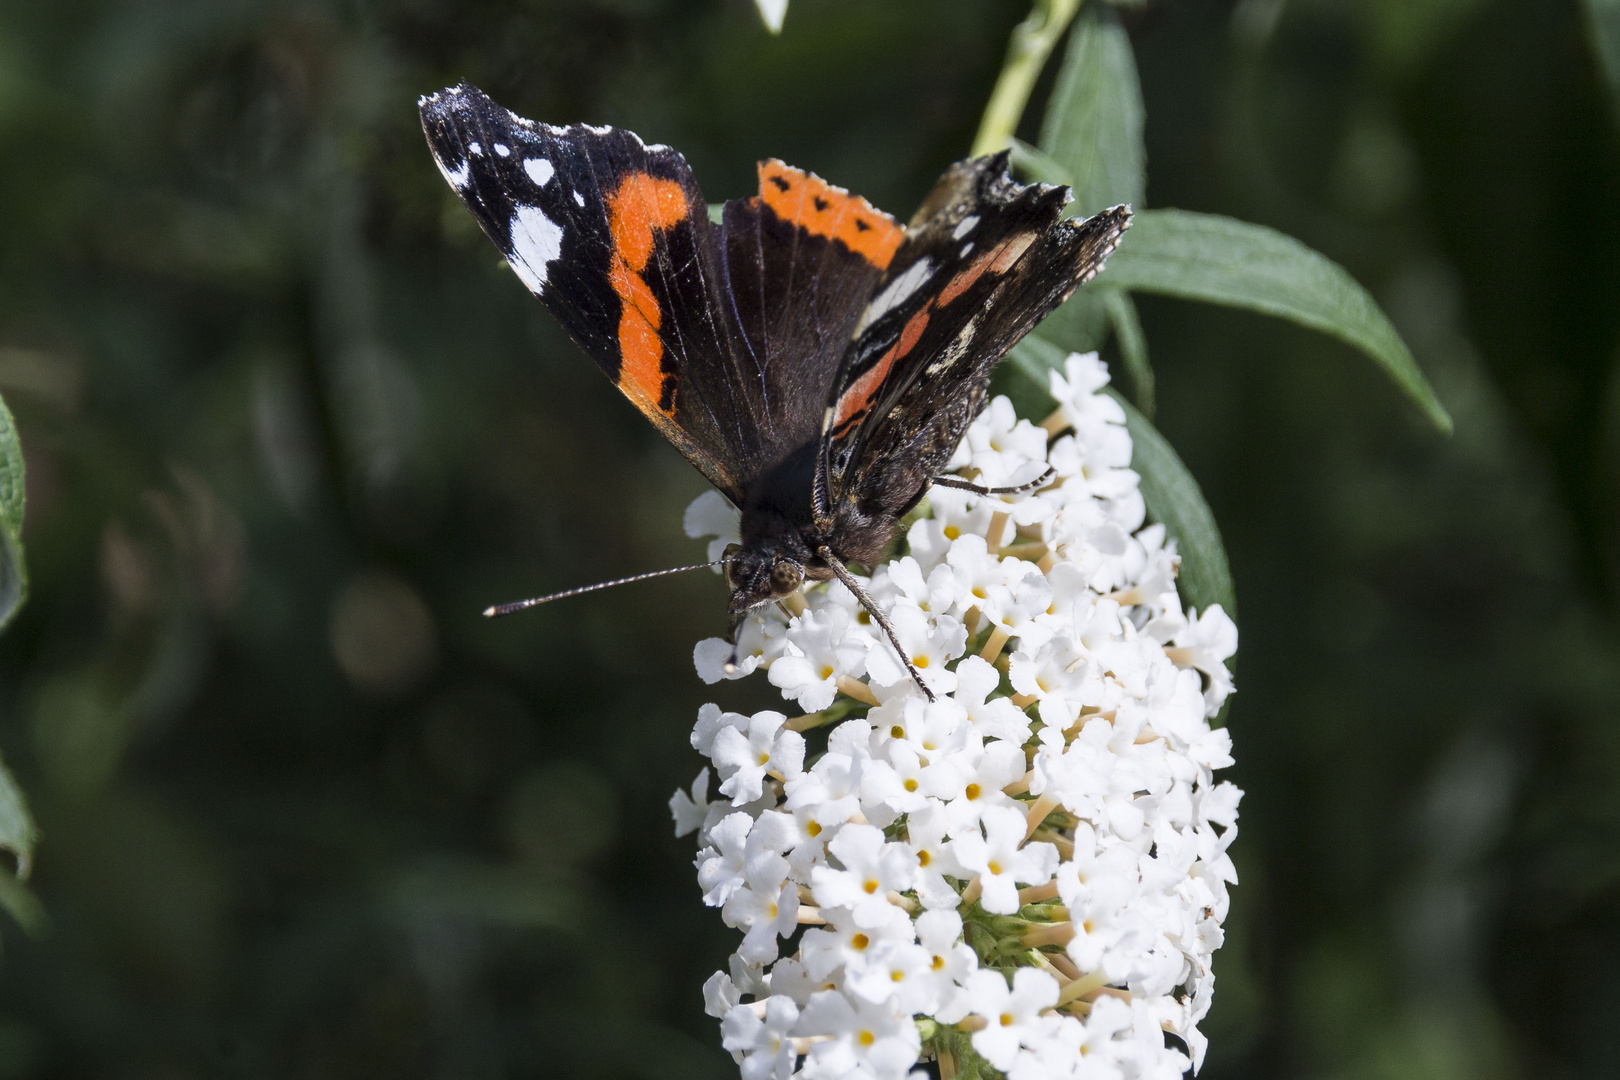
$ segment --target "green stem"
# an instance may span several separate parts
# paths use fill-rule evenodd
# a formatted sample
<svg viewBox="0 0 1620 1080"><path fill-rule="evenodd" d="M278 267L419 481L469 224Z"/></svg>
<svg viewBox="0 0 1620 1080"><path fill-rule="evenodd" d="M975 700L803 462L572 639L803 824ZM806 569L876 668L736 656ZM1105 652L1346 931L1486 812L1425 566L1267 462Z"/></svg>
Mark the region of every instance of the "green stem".
<svg viewBox="0 0 1620 1080"><path fill-rule="evenodd" d="M1075 15L1082 0L1036 0L1030 15L1013 29L1006 60L986 108L970 154L975 157L998 152L1009 146L1026 106L1035 81L1056 43Z"/></svg>

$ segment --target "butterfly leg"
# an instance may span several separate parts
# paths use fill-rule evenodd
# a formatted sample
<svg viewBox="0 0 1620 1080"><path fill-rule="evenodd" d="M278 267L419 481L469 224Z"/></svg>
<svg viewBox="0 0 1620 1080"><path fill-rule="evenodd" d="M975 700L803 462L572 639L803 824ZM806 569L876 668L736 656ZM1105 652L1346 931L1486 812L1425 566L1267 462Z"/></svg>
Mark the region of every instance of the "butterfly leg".
<svg viewBox="0 0 1620 1080"><path fill-rule="evenodd" d="M984 487L958 477L948 475L937 477L931 482L936 485L968 491L980 495L1017 494L1031 492L1045 485L1055 474L1055 469L1049 466L1040 477L1023 485L995 487Z"/></svg>
<svg viewBox="0 0 1620 1080"><path fill-rule="evenodd" d="M842 561L835 556L829 547L823 545L817 549L818 556L830 566L837 577L855 596L882 629L916 684L931 703L937 700L934 694L923 680L918 670L912 663L889 621Z"/></svg>

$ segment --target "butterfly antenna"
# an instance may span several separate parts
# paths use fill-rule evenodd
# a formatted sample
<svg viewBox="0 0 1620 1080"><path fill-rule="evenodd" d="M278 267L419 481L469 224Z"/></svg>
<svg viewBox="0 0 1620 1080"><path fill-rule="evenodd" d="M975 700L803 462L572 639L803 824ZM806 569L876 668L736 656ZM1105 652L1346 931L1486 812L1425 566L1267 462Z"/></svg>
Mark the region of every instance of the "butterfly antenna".
<svg viewBox="0 0 1620 1080"><path fill-rule="evenodd" d="M723 559L713 562L651 571L618 579L570 589L539 597L495 605L484 610L483 615L491 618L507 615L553 601L648 579L723 565L730 560Z"/></svg>
<svg viewBox="0 0 1620 1080"><path fill-rule="evenodd" d="M882 629L912 678L930 703L937 700L934 694L923 680L920 672L912 662L889 621L861 585L859 581L833 553L827 546L821 546L817 554L831 567L838 578L856 597Z"/></svg>

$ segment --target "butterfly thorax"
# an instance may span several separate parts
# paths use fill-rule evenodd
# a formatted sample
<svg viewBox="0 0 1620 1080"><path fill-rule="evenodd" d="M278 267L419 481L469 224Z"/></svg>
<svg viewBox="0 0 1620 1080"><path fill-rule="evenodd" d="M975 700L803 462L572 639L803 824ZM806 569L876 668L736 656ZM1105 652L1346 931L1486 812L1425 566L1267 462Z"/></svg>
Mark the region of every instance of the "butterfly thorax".
<svg viewBox="0 0 1620 1080"><path fill-rule="evenodd" d="M831 569L815 555L818 548L828 540L815 530L811 494L815 469L816 444L811 442L794 450L776 465L764 471L748 488L741 508L740 543L728 552L727 577L733 590L728 609L735 616L768 601L789 595L801 586L805 578L824 581L832 576Z"/></svg>
<svg viewBox="0 0 1620 1080"><path fill-rule="evenodd" d="M818 527L812 501L817 444L809 442L762 475L744 498L740 526L740 543L727 551L727 576L733 592L728 607L734 616L775 599L781 599L797 590L805 580L826 581L836 576L832 567L819 553L825 548L842 561L869 565L879 559L896 534L899 516L852 505L839 507L831 516L830 528Z"/></svg>

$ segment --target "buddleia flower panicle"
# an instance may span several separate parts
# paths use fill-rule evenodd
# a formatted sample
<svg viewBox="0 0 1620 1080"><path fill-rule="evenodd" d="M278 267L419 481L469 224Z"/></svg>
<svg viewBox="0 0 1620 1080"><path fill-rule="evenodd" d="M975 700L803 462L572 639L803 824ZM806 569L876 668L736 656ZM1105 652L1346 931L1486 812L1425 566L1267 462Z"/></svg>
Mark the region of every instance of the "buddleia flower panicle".
<svg viewBox="0 0 1620 1080"><path fill-rule="evenodd" d="M1046 486L1027 496L987 496L935 486L927 514L910 525L904 555L875 567L866 585L939 700L928 702L852 592L834 581L757 612L739 631L739 665L727 676L731 644L712 638L695 648L697 672L709 683L762 669L801 715L700 710L691 743L710 763L670 801L679 836L695 833L701 897L744 935L728 967L705 984L705 1003L746 1080L897 1080L931 1059L949 1076L967 1060L1016 1080L1176 1077L1201 1065L1207 1042L1198 1029L1213 996L1212 954L1223 938L1240 790L1213 775L1232 763L1228 733L1209 724L1234 688L1225 661L1237 651L1236 627L1219 606L1185 610L1176 591L1176 543L1146 517L1121 406L1102 392L1109 375L1095 354L1074 355L1050 379L1059 410L1042 426L1017 418L1006 398L993 400L970 428L950 466L986 486L1014 486L1053 471ZM736 538L736 511L711 492L687 510L688 534L715 537L711 554Z"/></svg>

